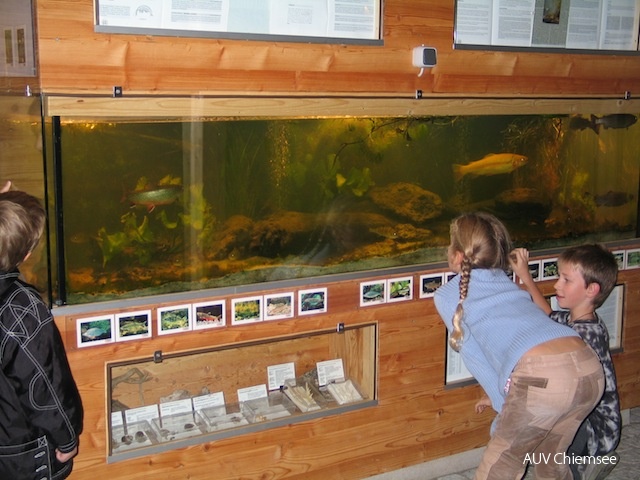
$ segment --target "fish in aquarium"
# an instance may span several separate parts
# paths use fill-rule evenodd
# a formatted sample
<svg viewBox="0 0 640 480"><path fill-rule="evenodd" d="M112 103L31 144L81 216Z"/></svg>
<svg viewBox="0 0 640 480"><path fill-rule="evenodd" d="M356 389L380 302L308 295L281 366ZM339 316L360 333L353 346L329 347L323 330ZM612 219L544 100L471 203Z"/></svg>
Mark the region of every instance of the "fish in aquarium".
<svg viewBox="0 0 640 480"><path fill-rule="evenodd" d="M606 129L624 129L628 128L637 122L637 116L630 114L611 114L598 117L595 115L591 115L591 121L595 127L598 132L600 125Z"/></svg>
<svg viewBox="0 0 640 480"><path fill-rule="evenodd" d="M175 202L182 194L182 188L175 186L168 186L147 190L134 192L127 196L127 199L132 206L144 206L150 214L157 206L164 205L168 205Z"/></svg>
<svg viewBox="0 0 640 480"><path fill-rule="evenodd" d="M615 207L624 205L628 203L634 199L634 195L630 194L626 192L616 191L609 190L609 191L603 194L598 195L594 195L593 198L595 205L599 207Z"/></svg>
<svg viewBox="0 0 640 480"><path fill-rule="evenodd" d="M637 116L630 114L610 114L599 117L595 115L591 114L589 118L584 117L580 115L575 115L571 117L569 124L569 128L575 130L582 130L589 129L593 130L596 134L600 134L600 128L609 129L626 129L628 128L637 122Z"/></svg>
<svg viewBox="0 0 640 480"><path fill-rule="evenodd" d="M455 164L453 166L454 177L457 182L465 176L469 175L474 176L488 176L509 173L525 165L528 160L527 156L511 153L492 154L487 155L481 159L465 165Z"/></svg>
<svg viewBox="0 0 640 480"><path fill-rule="evenodd" d="M181 179L176 177L167 176L162 179L154 186L150 185L146 177L141 177L138 181L135 190L125 197L132 206L144 206L150 214L157 206L169 205L177 201L182 195Z"/></svg>

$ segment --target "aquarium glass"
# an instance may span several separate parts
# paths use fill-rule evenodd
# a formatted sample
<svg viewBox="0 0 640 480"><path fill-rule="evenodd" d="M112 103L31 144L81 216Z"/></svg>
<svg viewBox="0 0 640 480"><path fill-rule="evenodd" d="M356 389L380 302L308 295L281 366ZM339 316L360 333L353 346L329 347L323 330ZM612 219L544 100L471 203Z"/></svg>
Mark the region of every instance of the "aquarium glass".
<svg viewBox="0 0 640 480"><path fill-rule="evenodd" d="M593 115L588 112L578 115L495 115L401 118L260 119L177 121L70 121L60 118L61 216L66 285L64 303L73 304L120 298L295 279L445 261L450 219L464 211L492 211L507 224L516 245L536 249L553 248L581 242L622 240L637 237L640 131L636 115Z"/></svg>
<svg viewBox="0 0 640 480"><path fill-rule="evenodd" d="M22 190L36 197L44 206L46 205L43 154L41 102L39 96L28 96L21 95L0 95L0 186L4 186L7 181L12 181L12 190ZM27 282L35 286L45 299L49 299L49 281L47 236L45 233L36 248L19 267L22 278Z"/></svg>

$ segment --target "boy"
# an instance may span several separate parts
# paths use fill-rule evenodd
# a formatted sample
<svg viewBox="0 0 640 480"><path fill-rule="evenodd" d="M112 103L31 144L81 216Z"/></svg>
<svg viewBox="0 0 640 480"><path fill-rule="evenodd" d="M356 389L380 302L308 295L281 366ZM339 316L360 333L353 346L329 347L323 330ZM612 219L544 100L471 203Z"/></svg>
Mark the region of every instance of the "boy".
<svg viewBox="0 0 640 480"><path fill-rule="evenodd" d="M512 254L511 263L513 270L520 279L535 303L543 309L554 321L571 326L597 354L603 366L605 374L605 390L602 398L596 407L583 422L567 452L570 455L591 457L591 464L570 464L575 479L604 479L617 463L617 457L613 459L612 465L595 462L595 458L606 456L613 457L620 438L621 422L620 406L615 373L609 349L609 336L606 327L595 311L607 298L615 286L619 266L615 258L610 252L600 245L591 244L568 248L558 257L559 278L554 286L558 305L565 311L553 311L533 280L528 268L529 252L523 248L515 249Z"/></svg>
<svg viewBox="0 0 640 480"><path fill-rule="evenodd" d="M70 370L61 337L49 309L34 288L20 280L18 266L29 257L43 233L46 221L44 209L35 197L19 191L0 192L0 479L65 479L72 471L72 459L77 453L79 435L82 429L83 410L80 396Z"/></svg>

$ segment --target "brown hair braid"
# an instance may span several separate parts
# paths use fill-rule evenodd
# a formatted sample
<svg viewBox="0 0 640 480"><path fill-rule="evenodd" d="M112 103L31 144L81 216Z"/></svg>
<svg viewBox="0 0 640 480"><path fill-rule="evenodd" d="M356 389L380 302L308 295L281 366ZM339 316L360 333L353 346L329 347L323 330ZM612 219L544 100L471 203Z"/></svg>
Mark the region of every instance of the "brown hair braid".
<svg viewBox="0 0 640 480"><path fill-rule="evenodd" d="M511 250L511 241L508 232L503 224L493 215L481 212L464 214L453 220L450 230L451 243L450 248L451 252L459 252L463 253L461 265L459 289L459 301L452 320L453 328L449 341L450 345L455 351L459 351L462 345L464 332L462 327L464 312L463 303L467 296L471 273L473 268L483 268L488 269L497 268L506 270L509 264L508 255Z"/></svg>
<svg viewBox="0 0 640 480"><path fill-rule="evenodd" d="M453 324L453 331L451 334L449 341L450 346L456 351L459 351L462 345L464 331L462 328L462 321L464 314L463 302L466 297L468 292L468 288L472 266L471 260L465 255L462 260L459 287L460 296L452 322Z"/></svg>

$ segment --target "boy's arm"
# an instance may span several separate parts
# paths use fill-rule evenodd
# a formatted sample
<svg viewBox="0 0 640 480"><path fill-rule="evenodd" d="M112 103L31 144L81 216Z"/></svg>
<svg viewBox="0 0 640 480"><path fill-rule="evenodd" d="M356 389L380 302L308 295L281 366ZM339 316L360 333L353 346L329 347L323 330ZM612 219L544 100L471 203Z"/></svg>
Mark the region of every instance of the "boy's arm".
<svg viewBox="0 0 640 480"><path fill-rule="evenodd" d="M83 409L81 399L71 373L60 334L46 305L34 302L29 309L29 314L24 316L22 320L25 324L33 322L40 325L33 331L34 325L27 331L28 341L18 341L14 352L15 361L10 372L4 372L13 377L24 410L32 425L48 435L52 442L52 446L65 457L76 450L83 423Z"/></svg>
<svg viewBox="0 0 640 480"><path fill-rule="evenodd" d="M537 305L548 315L553 311L547 300L538 288L532 277L528 267L529 253L527 249L523 248L517 248L512 251L509 257L510 264L514 272L520 280L536 305Z"/></svg>

